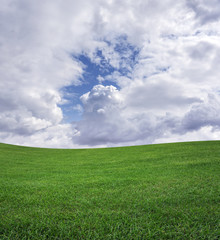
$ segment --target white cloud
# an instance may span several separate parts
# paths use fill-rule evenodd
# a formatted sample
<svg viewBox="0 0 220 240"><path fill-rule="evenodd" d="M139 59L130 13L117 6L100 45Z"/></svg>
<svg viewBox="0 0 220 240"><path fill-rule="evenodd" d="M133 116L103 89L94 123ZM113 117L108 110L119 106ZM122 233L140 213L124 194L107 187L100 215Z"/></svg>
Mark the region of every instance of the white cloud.
<svg viewBox="0 0 220 240"><path fill-rule="evenodd" d="M195 130L199 129L202 127L206 126L210 126L220 128L220 113L219 115L220 109L220 97L218 96L213 95L209 94L206 102L198 104L195 104L191 109L185 116L182 121L182 126L184 129Z"/></svg>
<svg viewBox="0 0 220 240"><path fill-rule="evenodd" d="M220 10L220 2L216 0L183 0L179 1L171 0L143 0L131 1L119 0L105 1L97 0L93 1L59 0L54 1L2 0L0 9L0 141L25 145L57 147L92 146L106 146L140 144L171 140L176 141L187 139L193 140L219 138L219 85L220 71L218 66L220 59L220 34L219 30ZM82 84L81 77L85 69L82 63L73 57L84 53L91 61L105 68L112 67L116 70L106 76L98 76L100 85L95 86L87 93L81 96L82 106L77 103L71 108L82 113L82 120L73 124L63 124L62 104L71 104L70 96L66 97L62 87ZM117 84L118 89L112 86L105 86L108 80ZM102 51L102 60L98 54L97 50Z"/></svg>
<svg viewBox="0 0 220 240"><path fill-rule="evenodd" d="M220 1L218 0L208 0L210 1L202 0L187 0L187 3L190 8L192 8L195 13L196 18L199 19L200 23L203 24L209 24L207 23L218 21L220 18Z"/></svg>
<svg viewBox="0 0 220 240"><path fill-rule="evenodd" d="M77 134L79 134L75 128L70 124L58 124L35 132L34 134L26 135L22 134L18 134L15 132L8 133L2 132L0 134L0 138L4 139L4 142L7 143L18 145L31 146L39 147L60 148L80 148L81 146L77 144L74 144L72 141L73 136L77 136Z"/></svg>
<svg viewBox="0 0 220 240"><path fill-rule="evenodd" d="M220 110L220 96L208 95L206 100L190 99L182 99L182 96L173 100L180 109L168 109L167 96L162 96L162 100L164 104L160 103L162 110L158 111L155 106L151 107L150 103L140 109L137 102L134 108L132 101L128 102L126 98L130 95L118 90L112 86L105 87L101 85L96 85L91 91L81 97L85 110L82 121L77 124L77 130L81 133L73 139L81 145L89 145L94 146L104 144L108 146L127 145L149 143L166 142L173 141L201 140L210 139L215 139L219 136L220 122L219 112ZM140 100L145 103L148 99L147 94L145 99ZM187 104L190 106L184 109L183 104ZM140 91L140 95L144 98L144 94ZM156 99L150 99L153 104ZM137 92L134 97L138 95Z"/></svg>

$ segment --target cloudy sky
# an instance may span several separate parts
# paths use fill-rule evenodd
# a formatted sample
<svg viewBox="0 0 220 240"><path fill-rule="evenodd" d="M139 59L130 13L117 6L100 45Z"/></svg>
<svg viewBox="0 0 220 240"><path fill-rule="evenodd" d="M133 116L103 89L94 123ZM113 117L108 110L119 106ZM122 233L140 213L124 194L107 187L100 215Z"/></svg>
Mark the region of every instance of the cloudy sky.
<svg viewBox="0 0 220 240"><path fill-rule="evenodd" d="M195 140L211 140L220 139L220 0L63 0L1 0L0 13L0 142L30 146L69 148L119 146Z"/></svg>

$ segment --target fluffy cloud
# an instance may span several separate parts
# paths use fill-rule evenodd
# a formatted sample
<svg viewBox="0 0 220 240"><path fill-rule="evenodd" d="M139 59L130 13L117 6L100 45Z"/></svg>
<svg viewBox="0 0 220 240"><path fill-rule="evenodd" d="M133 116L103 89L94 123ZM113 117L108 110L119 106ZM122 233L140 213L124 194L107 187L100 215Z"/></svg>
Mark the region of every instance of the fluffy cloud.
<svg viewBox="0 0 220 240"><path fill-rule="evenodd" d="M44 147L55 148L53 147L60 148L80 148L81 146L77 144L74 144L72 141L73 136L77 136L79 134L72 124L57 124L35 132L34 134L24 135L23 133L19 134L15 132L5 133L7 132L2 132L0 133L0 137L2 140L3 138L5 143L8 143L18 145ZM84 147L90 147L85 145Z"/></svg>
<svg viewBox="0 0 220 240"><path fill-rule="evenodd" d="M80 63L73 60L70 55L71 51L70 46L74 46L74 38L68 40L65 35L74 34L63 25L66 22L69 26L71 21L70 17L72 13L60 14L59 7L63 7L64 13L68 8L68 4L63 4L59 1L55 4L50 1L40 1L36 4L25 0L20 1L3 1L1 5L0 20L1 24L0 45L1 52L0 61L0 74L1 78L0 83L0 129L2 133L12 134L15 138L20 139L19 144L24 142L23 136L37 134L39 130L45 130L49 127L59 124L62 120L63 116L62 111L58 104L62 101L62 97L59 91L64 85L74 84L76 85L80 83L79 78L82 73L82 67ZM79 21L77 17L74 20ZM33 143L31 141L28 145Z"/></svg>
<svg viewBox="0 0 220 240"><path fill-rule="evenodd" d="M121 0L93 1L51 0L34 2L26 0L2 0L0 9L0 52L0 140L4 142L36 146L64 147L112 146L175 141L207 139L216 139L220 137L219 130L219 83L220 73L219 69L220 43L219 23L220 17L220 2L216 0L207 1L201 0L183 0L179 1L169 0L145 0L129 1ZM63 89L68 86L84 86L83 75L86 68L77 56L84 54L96 65L103 69L111 69L108 75L101 75L96 79L101 83L84 92L74 106ZM64 106L72 103L72 109L82 114L82 119L76 123L65 122Z"/></svg>
<svg viewBox="0 0 220 240"><path fill-rule="evenodd" d="M184 136L187 138L185 140L213 139L218 139L220 130L220 97L217 95L208 95L204 101L196 99L183 99L181 96L175 100L171 101L176 108L168 108L167 96L163 96L161 101L165 101L164 103L156 102L162 108L157 111L157 107L149 103L154 103L156 99L149 98L146 93L146 100L140 90L140 96L144 99L137 100L146 104L140 107L136 101L134 106L132 102L126 101L129 94L125 94L112 86L105 87L101 85L96 85L92 90L81 97L85 111L83 116L83 120L77 124L77 129L79 134L74 137L74 140L81 145L88 145L95 146L103 144L107 146L128 145L143 143L149 143L161 141L162 142L167 142L174 139L184 141ZM190 105L185 110L183 105Z"/></svg>
<svg viewBox="0 0 220 240"><path fill-rule="evenodd" d="M200 104L197 104L192 107L190 111L186 114L182 120L182 127L187 130L196 130L201 128L202 127L207 126L211 126L215 128L220 128L220 113L219 115L220 109L220 98L219 96L211 95L211 93L208 97L207 101Z"/></svg>
<svg viewBox="0 0 220 240"><path fill-rule="evenodd" d="M218 0L212 0L208 1L202 0L188 0L187 3L188 5L195 13L196 18L199 19L200 23L203 24L209 24L207 23L218 21L220 18L220 1Z"/></svg>

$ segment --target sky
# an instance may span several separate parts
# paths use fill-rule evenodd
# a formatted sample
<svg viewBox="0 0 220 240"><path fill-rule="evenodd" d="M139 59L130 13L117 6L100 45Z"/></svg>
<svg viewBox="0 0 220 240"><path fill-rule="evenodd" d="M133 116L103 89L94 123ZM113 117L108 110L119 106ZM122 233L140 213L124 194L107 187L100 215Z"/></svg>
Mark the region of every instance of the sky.
<svg viewBox="0 0 220 240"><path fill-rule="evenodd" d="M220 140L220 0L78 0L1 0L0 13L0 142L27 146L57 148L76 148L109 147L187 141Z"/></svg>

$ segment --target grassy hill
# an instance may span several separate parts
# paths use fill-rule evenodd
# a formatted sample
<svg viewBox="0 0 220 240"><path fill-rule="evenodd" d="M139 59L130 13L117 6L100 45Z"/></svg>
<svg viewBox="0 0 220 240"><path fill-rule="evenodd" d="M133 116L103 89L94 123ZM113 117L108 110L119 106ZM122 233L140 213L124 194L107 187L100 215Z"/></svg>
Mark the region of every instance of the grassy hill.
<svg viewBox="0 0 220 240"><path fill-rule="evenodd" d="M191 142L115 148L70 150L58 149L46 149L22 147L4 144L0 144L0 239L109 239L220 239L219 228L220 209L219 205L220 201L220 141L211 141L209 142Z"/></svg>

